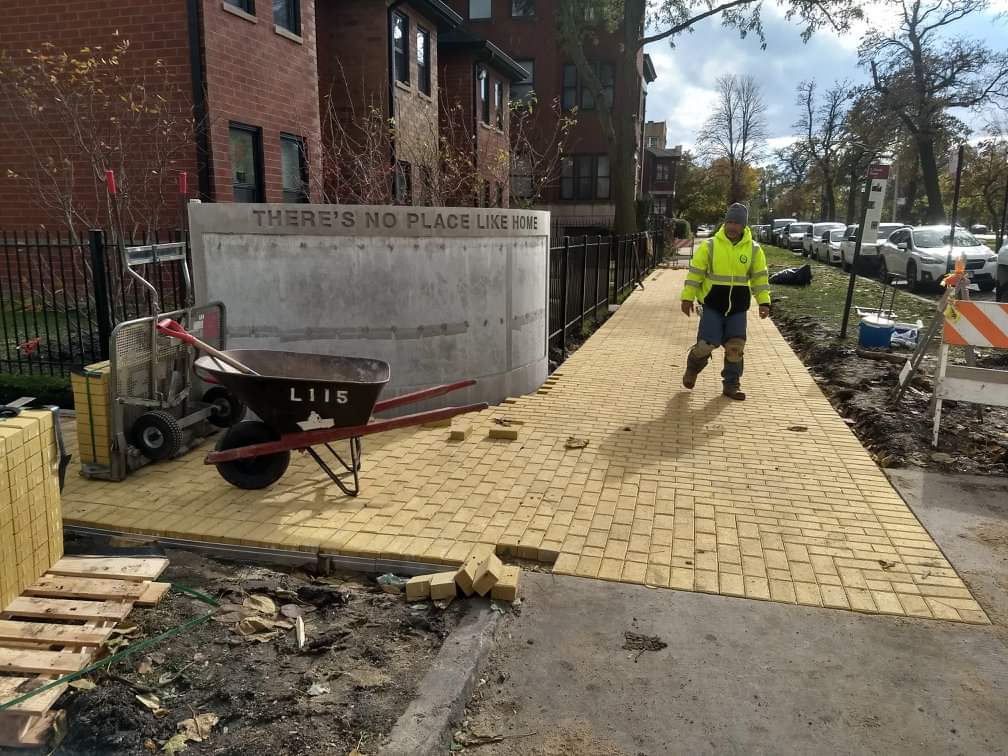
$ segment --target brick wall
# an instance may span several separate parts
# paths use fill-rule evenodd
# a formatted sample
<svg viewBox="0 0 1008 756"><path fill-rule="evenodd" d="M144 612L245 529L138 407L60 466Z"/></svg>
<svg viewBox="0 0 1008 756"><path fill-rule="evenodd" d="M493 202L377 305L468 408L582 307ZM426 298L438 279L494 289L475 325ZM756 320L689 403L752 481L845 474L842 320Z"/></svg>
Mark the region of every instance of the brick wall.
<svg viewBox="0 0 1008 756"><path fill-rule="evenodd" d="M212 157L212 191L216 201L232 201L234 197L229 146L229 123L233 121L261 129L264 176L265 202L282 202L282 184L280 142L281 132L306 139L310 183L321 174L317 53L316 48L315 3L310 0L300 0L301 33L299 41L277 32L274 26L270 2L258 2L254 19L242 17L226 9L220 0L203 0L204 59L209 119L209 138Z"/></svg>
<svg viewBox="0 0 1008 756"><path fill-rule="evenodd" d="M178 109L191 107L191 91L186 3L182 1L135 0L125 3L108 0L69 3L64 0L4 3L0 33L0 50L19 63L28 60L26 49L39 50L46 41L54 46L54 52L78 53L85 46L109 49L120 39L127 39L132 44L121 65L121 76L128 81L137 81L147 76L157 59L162 59L169 82L169 90L158 93L172 101L172 107ZM31 149L18 122L19 114L0 100L0 229L61 228L66 224L56 211L39 205L39 198L27 179L9 177L8 171L25 177L32 174ZM73 190L88 215L93 217L105 199L104 187L83 160L73 161ZM69 130L55 117L49 127L31 134L37 145L44 145L51 139L68 140ZM189 171L191 188L195 189L196 156L194 149L180 156L173 169ZM148 179L151 193L162 189L170 195L175 192L177 179L174 174L166 176L163 183ZM170 215L174 216L176 204L172 198ZM37 151L49 150L40 146Z"/></svg>

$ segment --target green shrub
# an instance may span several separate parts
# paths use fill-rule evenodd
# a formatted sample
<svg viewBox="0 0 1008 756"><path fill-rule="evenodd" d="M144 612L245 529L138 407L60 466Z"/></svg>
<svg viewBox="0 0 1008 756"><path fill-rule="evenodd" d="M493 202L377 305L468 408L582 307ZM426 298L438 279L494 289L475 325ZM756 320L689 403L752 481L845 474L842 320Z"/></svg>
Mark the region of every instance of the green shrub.
<svg viewBox="0 0 1008 756"><path fill-rule="evenodd" d="M35 397L38 404L47 404L56 405L62 408L73 408L73 398L69 378L61 376L27 375L0 373L0 404L4 404L24 396Z"/></svg>

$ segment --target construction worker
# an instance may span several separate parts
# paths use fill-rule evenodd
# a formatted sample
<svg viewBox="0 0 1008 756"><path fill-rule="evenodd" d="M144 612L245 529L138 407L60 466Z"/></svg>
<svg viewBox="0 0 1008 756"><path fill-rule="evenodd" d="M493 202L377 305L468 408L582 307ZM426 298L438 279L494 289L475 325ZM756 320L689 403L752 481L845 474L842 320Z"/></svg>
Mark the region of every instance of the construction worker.
<svg viewBox="0 0 1008 756"><path fill-rule="evenodd" d="M683 384L688 389L694 388L698 374L707 366L714 349L724 346L723 394L734 400L745 400L740 384L743 368L743 356L746 339L747 314L754 294L758 302L760 319L770 315L770 289L765 255L761 247L754 241L748 225L748 208L738 202L728 207L724 223L711 238L700 244L691 260L681 300L682 313L690 317L696 301L700 304L700 318L697 341L688 354Z"/></svg>

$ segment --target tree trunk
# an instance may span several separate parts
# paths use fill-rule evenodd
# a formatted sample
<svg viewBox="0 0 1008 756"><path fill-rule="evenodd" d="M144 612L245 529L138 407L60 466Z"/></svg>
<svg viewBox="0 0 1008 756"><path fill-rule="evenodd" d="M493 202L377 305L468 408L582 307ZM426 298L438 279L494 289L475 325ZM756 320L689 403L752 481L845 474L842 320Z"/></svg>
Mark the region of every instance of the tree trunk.
<svg viewBox="0 0 1008 756"><path fill-rule="evenodd" d="M622 52L617 69L615 99L635 97L635 102L618 104L614 109L613 116L616 140L610 149L611 175L611 192L614 204L614 232L618 234L635 233L638 229L636 206L636 163L635 158L640 138L639 130L644 114L640 113L642 96L637 61L640 44L640 34L644 21L646 0L629 0L624 7L622 30L623 39Z"/></svg>
<svg viewBox="0 0 1008 756"><path fill-rule="evenodd" d="M835 219L836 215L836 203L834 183L832 175L827 175L824 181L824 197L822 221L831 221Z"/></svg>
<svg viewBox="0 0 1008 756"><path fill-rule="evenodd" d="M851 225L856 224L856 205L859 193L860 182L856 166L851 169L848 188L848 192L846 212L846 224Z"/></svg>
<svg viewBox="0 0 1008 756"><path fill-rule="evenodd" d="M916 135L921 171L928 202L927 221L933 223L942 223L945 219L945 214L939 181L939 176L935 154L933 137L925 133L921 132Z"/></svg>

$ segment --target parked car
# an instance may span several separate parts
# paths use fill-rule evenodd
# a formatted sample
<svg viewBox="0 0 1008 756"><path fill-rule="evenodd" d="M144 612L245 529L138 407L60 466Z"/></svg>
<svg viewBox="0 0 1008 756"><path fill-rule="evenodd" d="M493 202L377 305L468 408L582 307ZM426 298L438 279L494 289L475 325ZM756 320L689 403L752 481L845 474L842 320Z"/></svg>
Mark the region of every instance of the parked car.
<svg viewBox="0 0 1008 756"><path fill-rule="evenodd" d="M844 230L845 224L837 222L820 222L812 225L811 233L804 238L803 243L803 253L808 257L817 257L815 248L817 242L822 241L824 233L836 229Z"/></svg>
<svg viewBox="0 0 1008 756"><path fill-rule="evenodd" d="M847 229L845 227L826 230L814 244L812 255L815 259L832 264L841 262L841 243L845 238Z"/></svg>
<svg viewBox="0 0 1008 756"><path fill-rule="evenodd" d="M802 222L792 223L787 225L782 235L782 242L781 246L794 252L803 252L804 242L806 235L811 235L813 224Z"/></svg>
<svg viewBox="0 0 1008 756"><path fill-rule="evenodd" d="M975 235L981 235L990 233L989 229L986 225L980 224L975 224L970 227L970 232Z"/></svg>
<svg viewBox="0 0 1008 756"><path fill-rule="evenodd" d="M966 256L966 269L973 283L977 284L983 292L995 289L997 281L998 256L988 247L963 228L956 228L953 243L950 249L951 227L938 225L899 229L878 245L880 272L884 280L890 273L906 276L909 291L916 291L924 287L935 285L952 269L955 259L962 255Z"/></svg>
<svg viewBox="0 0 1008 756"><path fill-rule="evenodd" d="M998 302L1008 302L1008 244L1004 244L998 253L997 266L997 291L996 298Z"/></svg>
<svg viewBox="0 0 1008 756"><path fill-rule="evenodd" d="M775 245L780 246L782 245L782 234L787 225L794 222L798 222L796 218L777 218L772 220L770 235L770 242Z"/></svg>
<svg viewBox="0 0 1008 756"><path fill-rule="evenodd" d="M880 223L877 229L875 240L863 239L859 258L859 262L863 265L876 265L878 260L877 249L878 243L888 238L893 232L905 228L907 224L897 223ZM841 266L848 271L853 259L859 225L852 225L847 228L847 238L841 243Z"/></svg>
<svg viewBox="0 0 1008 756"><path fill-rule="evenodd" d="M759 225L755 225L750 227L752 235L755 240L760 242L765 241L764 235L766 230L770 226L761 224Z"/></svg>

